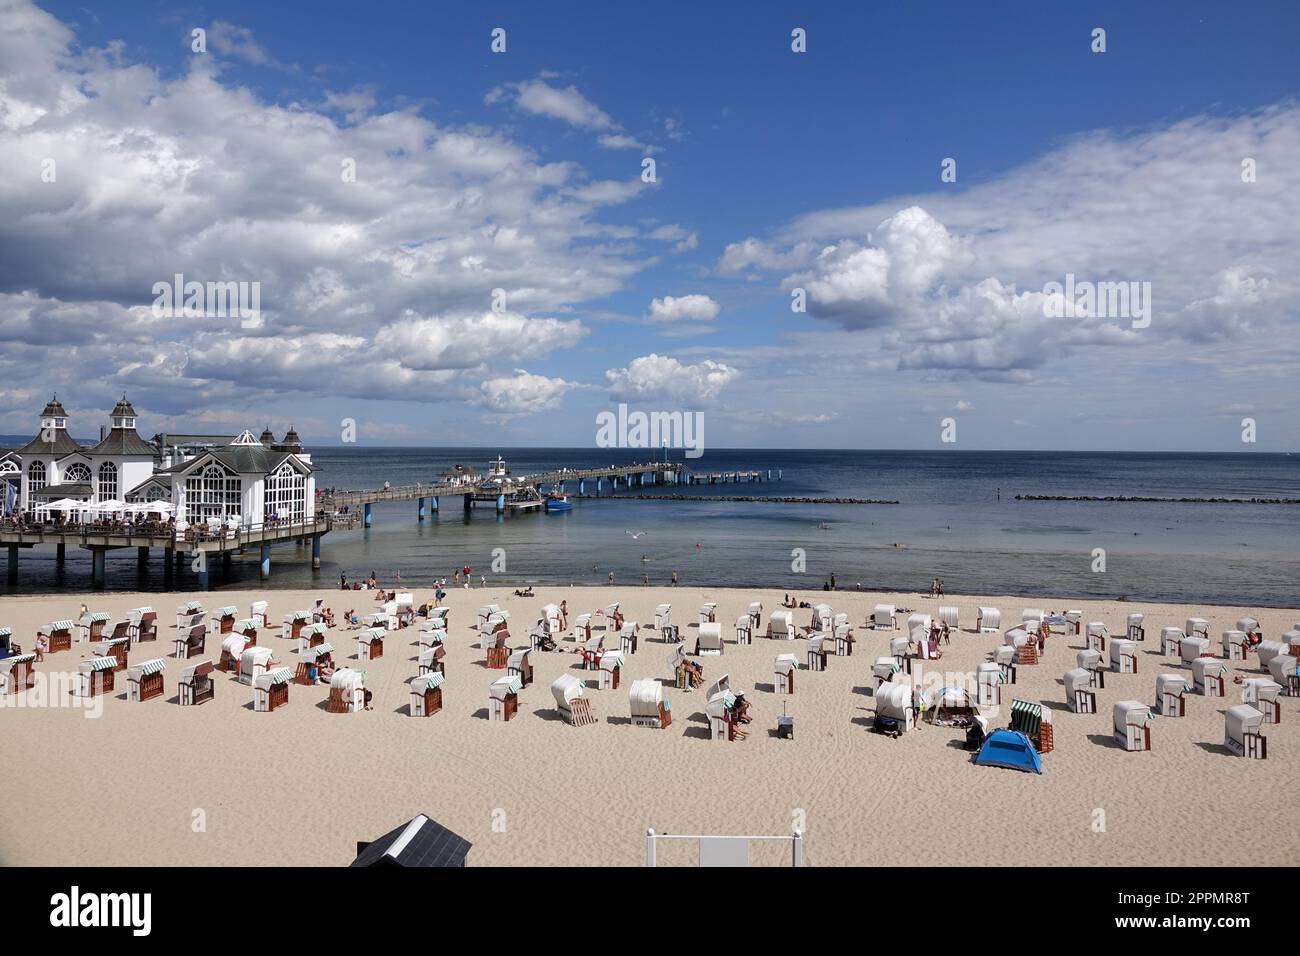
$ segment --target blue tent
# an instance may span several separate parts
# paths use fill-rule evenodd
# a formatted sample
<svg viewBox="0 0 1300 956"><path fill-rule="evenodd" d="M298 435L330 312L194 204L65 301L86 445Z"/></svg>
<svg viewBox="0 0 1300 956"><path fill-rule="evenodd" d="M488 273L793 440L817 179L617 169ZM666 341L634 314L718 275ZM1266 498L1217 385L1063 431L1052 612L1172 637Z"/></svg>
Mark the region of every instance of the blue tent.
<svg viewBox="0 0 1300 956"><path fill-rule="evenodd" d="M992 732L985 741L975 761L979 764L1015 769L1027 772L1042 773L1042 767L1040 757L1029 738L1023 733L1006 729L999 729Z"/></svg>

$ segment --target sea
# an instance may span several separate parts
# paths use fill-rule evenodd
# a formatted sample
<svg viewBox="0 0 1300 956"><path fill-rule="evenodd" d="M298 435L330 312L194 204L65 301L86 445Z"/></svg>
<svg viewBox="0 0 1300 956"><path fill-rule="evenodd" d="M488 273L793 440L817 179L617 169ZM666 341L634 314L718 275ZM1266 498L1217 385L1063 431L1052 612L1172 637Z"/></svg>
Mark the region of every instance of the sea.
<svg viewBox="0 0 1300 956"><path fill-rule="evenodd" d="M612 570L618 584L667 585L674 570L683 586L761 586L806 593L834 581L838 588L924 592L939 577L949 594L997 594L1295 607L1300 604L1300 505L1017 500L1016 495L1300 498L1300 455L1268 454L711 449L685 465L699 472L759 471L772 481L635 487L599 497L572 497L571 511L498 514L487 502L467 514L460 499L442 499L439 512L420 523L414 501L375 504L370 529L334 530L323 538L321 570L311 569L310 550L290 544L273 548L271 580L260 583L257 553L236 556L227 571L212 563L211 589L337 587L341 574L354 581L374 573L383 584L422 588L464 566L496 585L605 584ZM312 450L319 488L362 489L430 482L458 462L484 472L499 453L514 475L645 461L646 450L578 448L386 448L349 446ZM21 553L19 583L1 588L8 595L89 590L89 554L71 547L61 569L50 545ZM191 590L197 585L188 565L166 585L161 553L141 567L133 549L108 554L107 590ZM888 500L897 504L822 504L725 501L730 494ZM674 493L704 497L701 501L670 500Z"/></svg>

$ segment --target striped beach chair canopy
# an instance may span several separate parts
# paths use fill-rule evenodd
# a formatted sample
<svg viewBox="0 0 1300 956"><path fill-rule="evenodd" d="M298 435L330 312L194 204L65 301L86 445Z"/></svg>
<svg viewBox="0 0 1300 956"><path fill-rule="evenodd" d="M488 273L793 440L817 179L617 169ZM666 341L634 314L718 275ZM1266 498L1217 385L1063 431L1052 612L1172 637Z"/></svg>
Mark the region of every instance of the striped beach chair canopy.
<svg viewBox="0 0 1300 956"><path fill-rule="evenodd" d="M92 623L105 622L111 619L111 615L109 612L89 612L81 617L82 623Z"/></svg>
<svg viewBox="0 0 1300 956"><path fill-rule="evenodd" d="M490 685L489 690L491 696L497 699L503 699L510 694L518 694L522 689L522 679L517 675L509 675L498 678Z"/></svg>
<svg viewBox="0 0 1300 956"><path fill-rule="evenodd" d="M291 670L287 667L278 667L268 671L257 678L257 682L259 686L267 687L282 684L286 684L291 681L293 674Z"/></svg>
<svg viewBox="0 0 1300 956"><path fill-rule="evenodd" d="M158 673L164 670L166 666L164 658L156 658L138 664L130 668L130 673L141 676L147 676Z"/></svg>
<svg viewBox="0 0 1300 956"><path fill-rule="evenodd" d="M1033 740L1038 733L1042 721L1043 713L1042 704L1017 699L1013 699L1011 707L1011 716L1010 729L1021 732Z"/></svg>
<svg viewBox="0 0 1300 956"><path fill-rule="evenodd" d="M302 654L302 658L308 661L314 661L326 656L332 654L334 649L331 643L325 641L325 643L305 649Z"/></svg>
<svg viewBox="0 0 1300 956"><path fill-rule="evenodd" d="M311 611L303 609L292 612L286 617L292 622L303 621L310 621L313 615Z"/></svg>
<svg viewBox="0 0 1300 956"><path fill-rule="evenodd" d="M358 640L368 644L377 640L382 641L386 634L385 629L377 627L362 630L358 635Z"/></svg>
<svg viewBox="0 0 1300 956"><path fill-rule="evenodd" d="M111 669L115 667L117 662L115 658L105 657L96 657L90 659L82 660L79 664L80 669L87 672L96 672Z"/></svg>
<svg viewBox="0 0 1300 956"><path fill-rule="evenodd" d="M300 635L309 637L315 635L319 635L323 636L327 634L329 629L325 622L320 622L309 625L300 631Z"/></svg>
<svg viewBox="0 0 1300 956"><path fill-rule="evenodd" d="M238 608L234 606L228 606L224 607L218 608L211 613L215 617L235 617L238 612Z"/></svg>
<svg viewBox="0 0 1300 956"><path fill-rule="evenodd" d="M200 601L195 600L184 603L178 606L176 610L178 614L190 614L203 611L203 607Z"/></svg>
<svg viewBox="0 0 1300 956"><path fill-rule="evenodd" d="M74 622L70 620L58 620L46 624L38 629L38 634L49 636L54 633L65 632L69 631L74 627ZM0 636L8 636L8 629L3 629Z"/></svg>
<svg viewBox="0 0 1300 956"><path fill-rule="evenodd" d="M99 643L94 649L94 653L100 654L110 650L118 646L129 645L130 641L129 637L121 637L107 639Z"/></svg>
<svg viewBox="0 0 1300 956"><path fill-rule="evenodd" d="M428 691L442 686L445 681L445 676L441 673L435 672L423 676L414 678L411 682L411 686L414 692L418 694L422 694Z"/></svg>
<svg viewBox="0 0 1300 956"><path fill-rule="evenodd" d="M258 622L252 618L246 618L236 621L233 626L236 631L256 630L258 626Z"/></svg>
<svg viewBox="0 0 1300 956"><path fill-rule="evenodd" d="M10 638L12 633L10 628L5 627L0 629L0 638ZM45 629L37 632L48 634L52 625L45 625Z"/></svg>
<svg viewBox="0 0 1300 956"><path fill-rule="evenodd" d="M0 660L0 670L9 671L16 665L22 663L29 663L35 661L35 653L16 655Z"/></svg>

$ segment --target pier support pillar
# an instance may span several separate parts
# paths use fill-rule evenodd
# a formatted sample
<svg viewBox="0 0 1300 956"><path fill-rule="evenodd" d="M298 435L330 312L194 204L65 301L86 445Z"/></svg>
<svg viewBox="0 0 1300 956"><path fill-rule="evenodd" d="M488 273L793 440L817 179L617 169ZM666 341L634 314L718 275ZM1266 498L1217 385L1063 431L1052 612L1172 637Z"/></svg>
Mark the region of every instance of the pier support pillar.
<svg viewBox="0 0 1300 956"><path fill-rule="evenodd" d="M417 512L419 522L423 522L426 517L426 499L420 496L417 500L418 503Z"/></svg>
<svg viewBox="0 0 1300 956"><path fill-rule="evenodd" d="M222 551L222 565L223 573L229 572L232 562L232 552L228 551Z"/></svg>
<svg viewBox="0 0 1300 956"><path fill-rule="evenodd" d="M372 521L372 505L369 503L365 503L363 507L363 524L365 528L371 527Z"/></svg>
<svg viewBox="0 0 1300 956"><path fill-rule="evenodd" d="M197 590L205 592L209 590L209 574L207 564L205 559L196 574L197 582Z"/></svg>
<svg viewBox="0 0 1300 956"><path fill-rule="evenodd" d="M271 565L271 550L270 545L263 543L260 549L260 576L262 580L268 579L270 575ZM368 512L370 506L366 506ZM367 525L369 524L367 519Z"/></svg>
<svg viewBox="0 0 1300 956"><path fill-rule="evenodd" d="M15 545L8 546L7 565L7 583L12 585L17 583L18 577L18 554L19 548Z"/></svg>
<svg viewBox="0 0 1300 956"><path fill-rule="evenodd" d="M432 496L429 500L430 511L435 514L439 511L439 500L438 496Z"/></svg>
<svg viewBox="0 0 1300 956"><path fill-rule="evenodd" d="M315 535L312 539L312 568L319 571L321 564L321 535Z"/></svg>
<svg viewBox="0 0 1300 956"><path fill-rule="evenodd" d="M174 548L164 548L164 561L163 565L164 573L164 588L169 588L172 586L174 573Z"/></svg>
<svg viewBox="0 0 1300 956"><path fill-rule="evenodd" d="M601 494L603 490L603 478L597 477L596 491L597 497Z"/></svg>
<svg viewBox="0 0 1300 956"><path fill-rule="evenodd" d="M585 480L581 479L580 478L579 483L578 493L581 497L585 492Z"/></svg>
<svg viewBox="0 0 1300 956"><path fill-rule="evenodd" d="M66 557L66 546L63 542L56 545L56 566L62 567L64 565Z"/></svg>
<svg viewBox="0 0 1300 956"><path fill-rule="evenodd" d="M496 510L497 514L504 514L506 507L504 494L502 494L497 496L496 505Z"/></svg>
<svg viewBox="0 0 1300 956"><path fill-rule="evenodd" d="M147 564L148 562L150 551L149 547L145 546L137 547L137 558L138 564L142 566Z"/></svg>
<svg viewBox="0 0 1300 956"><path fill-rule="evenodd" d="M92 585L97 588L105 586L105 550L101 548L92 549Z"/></svg>

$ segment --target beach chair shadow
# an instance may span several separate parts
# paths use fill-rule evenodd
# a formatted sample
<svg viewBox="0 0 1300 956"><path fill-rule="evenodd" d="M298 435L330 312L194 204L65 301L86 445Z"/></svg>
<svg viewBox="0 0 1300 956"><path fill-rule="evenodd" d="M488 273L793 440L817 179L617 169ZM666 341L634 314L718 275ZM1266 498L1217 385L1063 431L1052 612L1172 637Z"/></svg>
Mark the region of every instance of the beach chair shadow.
<svg viewBox="0 0 1300 956"><path fill-rule="evenodd" d="M540 708L533 711L534 716L549 722L564 721L563 715L556 708Z"/></svg>
<svg viewBox="0 0 1300 956"><path fill-rule="evenodd" d="M1113 735L1097 734L1088 734L1087 739L1096 745L1115 750L1124 751L1125 748L1115 739Z"/></svg>
<svg viewBox="0 0 1300 956"><path fill-rule="evenodd" d="M254 701L250 701L245 704L241 705L242 709L249 711L253 711L255 708Z"/></svg>
<svg viewBox="0 0 1300 956"><path fill-rule="evenodd" d="M1043 701L1043 705L1049 709L1056 712L1072 712L1068 705L1063 702L1053 701L1047 700L1049 701Z"/></svg>
<svg viewBox="0 0 1300 956"><path fill-rule="evenodd" d="M631 725L632 721L630 717L618 716L607 716L607 723L615 725Z"/></svg>
<svg viewBox="0 0 1300 956"><path fill-rule="evenodd" d="M405 716L410 716L410 707L409 702L393 710L393 713Z"/></svg>
<svg viewBox="0 0 1300 956"><path fill-rule="evenodd" d="M776 688L774 683L755 683L754 687L756 691L766 693L775 693Z"/></svg>
<svg viewBox="0 0 1300 956"><path fill-rule="evenodd" d="M710 740L712 736L709 727L692 726L685 729L681 736L693 738L697 739Z"/></svg>
<svg viewBox="0 0 1300 956"><path fill-rule="evenodd" d="M489 715L488 708L484 707L475 711L471 716L473 719L488 719Z"/></svg>
<svg viewBox="0 0 1300 956"><path fill-rule="evenodd" d="M861 708L865 713L852 717L850 723L870 729L874 724L874 712Z"/></svg>
<svg viewBox="0 0 1300 956"><path fill-rule="evenodd" d="M851 690L854 694L871 697L874 697L874 688L867 686L856 686Z"/></svg>
<svg viewBox="0 0 1300 956"><path fill-rule="evenodd" d="M1196 741L1197 746L1209 753L1230 756L1237 756L1232 750L1222 743L1215 743L1207 741Z"/></svg>

